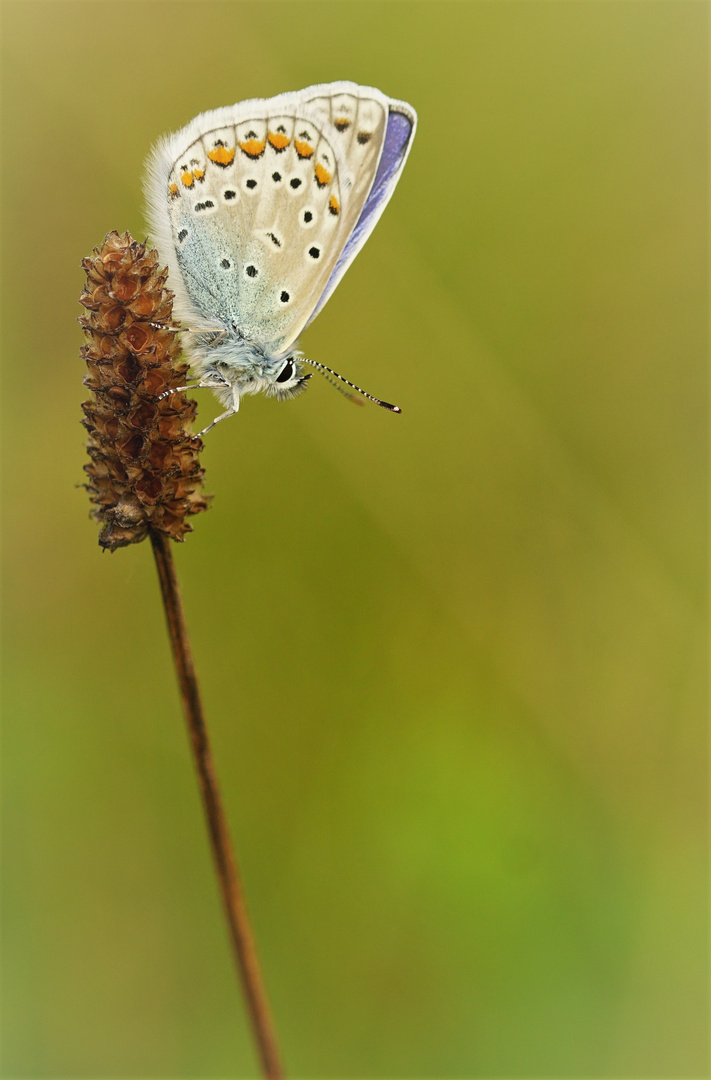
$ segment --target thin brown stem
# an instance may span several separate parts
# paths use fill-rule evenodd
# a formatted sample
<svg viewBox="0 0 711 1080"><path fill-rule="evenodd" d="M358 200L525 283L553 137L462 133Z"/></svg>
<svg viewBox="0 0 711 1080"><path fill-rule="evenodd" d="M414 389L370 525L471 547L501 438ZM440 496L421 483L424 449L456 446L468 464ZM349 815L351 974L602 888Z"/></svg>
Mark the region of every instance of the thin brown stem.
<svg viewBox="0 0 711 1080"><path fill-rule="evenodd" d="M281 1068L273 1024L247 913L246 904L217 783L175 568L168 538L162 533L151 530L150 535L159 576L169 633L193 755L199 779L214 859L231 940L264 1075L269 1080L283 1080L284 1074Z"/></svg>

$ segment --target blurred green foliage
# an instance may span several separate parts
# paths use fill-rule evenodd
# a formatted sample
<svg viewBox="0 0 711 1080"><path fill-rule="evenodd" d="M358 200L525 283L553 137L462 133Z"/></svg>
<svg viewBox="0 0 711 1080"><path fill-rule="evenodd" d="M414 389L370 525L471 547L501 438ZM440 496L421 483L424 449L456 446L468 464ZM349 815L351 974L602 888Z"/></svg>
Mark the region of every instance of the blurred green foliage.
<svg viewBox="0 0 711 1080"><path fill-rule="evenodd" d="M419 109L420 129L399 188L372 238L303 342L309 354L403 407L403 417L351 407L321 381L288 405L253 399L209 436L204 457L215 505L176 554L220 772L289 1071L293 1077L695 1077L706 1074L706 766L705 675L708 6L692 2L236 2L23 2L3 4L5 540L3 1076L22 1078L198 1078L255 1075L254 1057L235 984L168 652L149 546L101 557L82 482L80 259L113 228L143 236L141 168L152 141L208 108L344 77L375 85ZM220 408L205 394L200 419Z"/></svg>

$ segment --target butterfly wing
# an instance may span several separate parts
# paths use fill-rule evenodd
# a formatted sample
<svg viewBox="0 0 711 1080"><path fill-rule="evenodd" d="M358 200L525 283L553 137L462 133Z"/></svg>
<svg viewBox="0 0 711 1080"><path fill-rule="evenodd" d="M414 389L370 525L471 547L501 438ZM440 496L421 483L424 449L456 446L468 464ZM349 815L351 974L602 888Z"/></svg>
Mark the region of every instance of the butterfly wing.
<svg viewBox="0 0 711 1080"><path fill-rule="evenodd" d="M285 352L323 304L368 236L393 191L408 152L416 120L413 109L374 90L349 83L334 83L202 114L181 131L163 140L154 150L149 167L147 190L153 237L170 270L170 284L176 294L176 313L195 328L233 325L277 355Z"/></svg>
<svg viewBox="0 0 711 1080"><path fill-rule="evenodd" d="M383 146L374 180L355 227L340 255L316 307L308 320L307 325L313 320L323 307L348 267L364 244L378 221L394 190L409 153L416 127L416 115L413 109L405 103L391 100Z"/></svg>

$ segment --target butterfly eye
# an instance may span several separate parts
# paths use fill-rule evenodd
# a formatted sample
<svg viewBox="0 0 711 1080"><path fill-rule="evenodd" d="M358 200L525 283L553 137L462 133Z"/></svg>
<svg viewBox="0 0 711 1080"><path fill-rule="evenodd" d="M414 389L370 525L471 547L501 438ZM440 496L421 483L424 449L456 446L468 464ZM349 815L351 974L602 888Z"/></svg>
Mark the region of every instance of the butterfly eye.
<svg viewBox="0 0 711 1080"><path fill-rule="evenodd" d="M291 359L288 359L285 363L281 371L276 380L277 383L284 383L288 381L292 378L294 369L293 363Z"/></svg>

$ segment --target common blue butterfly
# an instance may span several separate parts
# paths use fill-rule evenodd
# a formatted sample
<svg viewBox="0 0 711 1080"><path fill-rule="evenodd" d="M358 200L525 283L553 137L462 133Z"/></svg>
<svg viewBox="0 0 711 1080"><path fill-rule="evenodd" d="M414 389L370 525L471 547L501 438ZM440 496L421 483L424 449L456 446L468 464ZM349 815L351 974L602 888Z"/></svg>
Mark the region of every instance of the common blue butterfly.
<svg viewBox="0 0 711 1080"><path fill-rule="evenodd" d="M169 285L175 294L174 312L185 325L184 345L197 381L190 388L211 387L226 410L206 428L237 412L242 395L263 392L283 400L303 391L310 374L303 372L306 364L341 381L382 406L398 413L398 408L371 396L323 364L306 359L296 348L298 335L317 315L373 229L392 194L408 156L416 126L416 113L409 104L389 98L377 89L339 81L265 99L253 99L199 115L183 129L160 140L148 161L146 189L153 240L169 269Z"/></svg>

